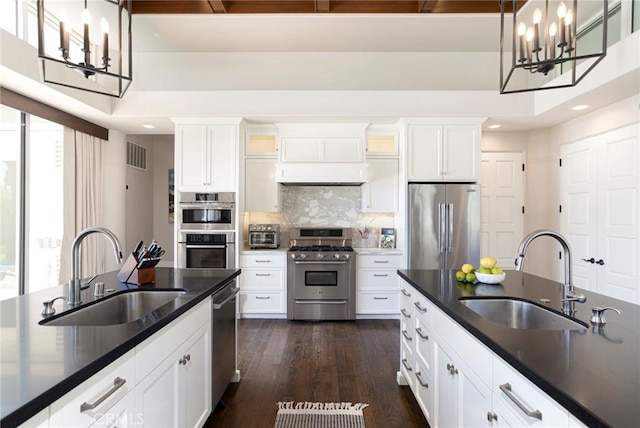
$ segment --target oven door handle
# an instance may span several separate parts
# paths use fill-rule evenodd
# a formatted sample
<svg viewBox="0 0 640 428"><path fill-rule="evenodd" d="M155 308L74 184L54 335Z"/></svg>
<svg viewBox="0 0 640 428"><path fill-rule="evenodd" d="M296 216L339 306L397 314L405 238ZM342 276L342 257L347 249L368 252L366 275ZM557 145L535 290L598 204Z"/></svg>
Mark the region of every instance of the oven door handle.
<svg viewBox="0 0 640 428"><path fill-rule="evenodd" d="M227 245L200 245L194 244L196 245L191 245L187 244L186 247L188 249L223 249L227 248Z"/></svg>
<svg viewBox="0 0 640 428"><path fill-rule="evenodd" d="M349 300L294 300L295 304L321 304L338 305L347 304Z"/></svg>
<svg viewBox="0 0 640 428"><path fill-rule="evenodd" d="M347 264L350 262L344 261L298 261L294 261L295 264L312 264L333 265L338 264L342 265Z"/></svg>

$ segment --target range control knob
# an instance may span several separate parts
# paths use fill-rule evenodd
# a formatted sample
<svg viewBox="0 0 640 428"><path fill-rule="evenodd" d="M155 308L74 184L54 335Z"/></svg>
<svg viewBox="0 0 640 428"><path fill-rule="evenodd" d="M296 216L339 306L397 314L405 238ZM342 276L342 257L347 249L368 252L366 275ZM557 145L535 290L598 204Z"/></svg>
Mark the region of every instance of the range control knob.
<svg viewBox="0 0 640 428"><path fill-rule="evenodd" d="M325 255L320 253L317 255L318 260L319 259L324 259L325 257Z"/></svg>
<svg viewBox="0 0 640 428"><path fill-rule="evenodd" d="M307 258L307 255L303 253L301 254L300 254L299 258L304 260L305 259Z"/></svg>
<svg viewBox="0 0 640 428"><path fill-rule="evenodd" d="M340 254L334 254L334 258L336 259L340 259Z"/></svg>
<svg viewBox="0 0 640 428"><path fill-rule="evenodd" d="M296 258L296 254L291 254L291 258L294 259Z"/></svg>
<svg viewBox="0 0 640 428"><path fill-rule="evenodd" d="M347 254L345 254L344 257L347 261L348 260L350 256Z"/></svg>

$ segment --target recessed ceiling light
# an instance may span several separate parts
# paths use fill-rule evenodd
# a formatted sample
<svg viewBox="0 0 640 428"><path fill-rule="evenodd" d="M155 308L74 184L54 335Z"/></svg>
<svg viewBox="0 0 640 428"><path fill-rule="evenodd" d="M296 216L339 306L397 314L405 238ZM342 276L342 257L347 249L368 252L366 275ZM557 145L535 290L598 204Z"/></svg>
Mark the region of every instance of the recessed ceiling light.
<svg viewBox="0 0 640 428"><path fill-rule="evenodd" d="M499 124L492 124L494 125L489 125L488 128L491 129L497 129L501 127L501 125Z"/></svg>
<svg viewBox="0 0 640 428"><path fill-rule="evenodd" d="M577 111L585 110L585 109L589 108L589 105L588 105L582 104L584 105L577 105L571 108L572 110Z"/></svg>
<svg viewBox="0 0 640 428"><path fill-rule="evenodd" d="M141 125L145 128L150 129L154 129L155 127L154 125L148 124L143 124L145 125Z"/></svg>

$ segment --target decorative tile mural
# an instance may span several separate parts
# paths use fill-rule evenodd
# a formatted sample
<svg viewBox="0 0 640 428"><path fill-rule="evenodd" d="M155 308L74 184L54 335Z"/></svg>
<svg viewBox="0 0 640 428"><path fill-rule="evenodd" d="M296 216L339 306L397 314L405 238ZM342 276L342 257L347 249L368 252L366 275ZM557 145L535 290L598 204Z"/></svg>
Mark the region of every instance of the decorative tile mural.
<svg viewBox="0 0 640 428"><path fill-rule="evenodd" d="M357 247L370 246L378 246L379 232L381 227L394 228L394 213L365 213L361 211L362 204L361 187L357 186L312 186L289 185L281 187L282 213L250 213L249 223L277 223L281 225L281 246L288 246L289 239L289 229L295 227L349 227L354 228L353 244ZM366 242L362 241L363 236L360 232L368 236Z"/></svg>

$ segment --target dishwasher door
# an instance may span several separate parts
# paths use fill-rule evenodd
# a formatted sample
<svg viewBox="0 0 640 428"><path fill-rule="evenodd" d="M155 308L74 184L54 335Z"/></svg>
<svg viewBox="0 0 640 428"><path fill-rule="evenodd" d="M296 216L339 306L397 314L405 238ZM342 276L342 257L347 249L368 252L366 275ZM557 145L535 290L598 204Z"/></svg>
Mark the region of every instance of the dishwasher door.
<svg viewBox="0 0 640 428"><path fill-rule="evenodd" d="M236 300L239 292L239 288L234 280L212 296L212 403L213 409L215 409L229 383L235 374L236 366Z"/></svg>

